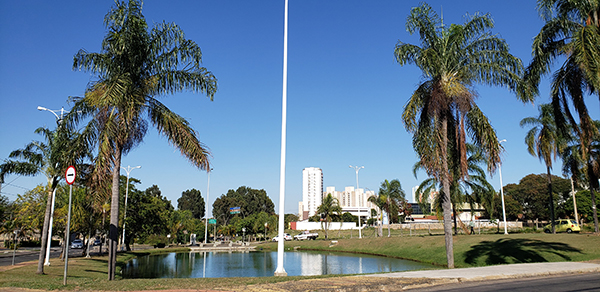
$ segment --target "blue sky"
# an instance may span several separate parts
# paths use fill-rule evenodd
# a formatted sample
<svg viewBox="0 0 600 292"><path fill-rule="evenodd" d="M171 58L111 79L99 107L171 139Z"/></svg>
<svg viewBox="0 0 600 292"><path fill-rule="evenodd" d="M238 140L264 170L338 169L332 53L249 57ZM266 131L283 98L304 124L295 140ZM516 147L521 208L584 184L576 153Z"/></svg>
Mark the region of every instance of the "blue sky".
<svg viewBox="0 0 600 292"><path fill-rule="evenodd" d="M356 184L354 170L347 165L365 166L359 173L360 186L376 191L384 179L399 179L407 193L426 178L423 172L415 179L411 168L417 160L409 135L400 120L404 105L423 77L415 66L398 66L392 54L397 40L418 45L418 35L409 35L405 29L405 21L411 7L419 5L419 1L291 0L289 10L288 93L286 192L285 213L297 213L301 194L302 168L319 166L324 172L324 186L334 186L339 190ZM202 48L205 67L217 76L219 88L212 103L205 96L186 92L159 98L172 110L187 119L213 153L209 204L229 190L244 186L265 190L277 207L279 202L279 173L283 48L283 1L168 1L146 0L142 9L150 26L163 21L176 23ZM105 33L102 19L114 1L61 1L61 5L46 1L0 1L0 109L0 158L5 159L10 152L42 137L32 133L39 126L55 127L55 119L51 113L37 111L37 105L57 110L63 107L69 110L68 96L82 96L88 82L96 80L90 74L71 70L73 57L80 49L98 53ZM522 104L507 89L477 86L479 106L491 121L501 139L506 139L502 168L504 184L515 183L529 173L545 173L545 166L527 153L524 141L526 130L519 127L521 118L538 115L537 104L548 102L548 83L546 78L536 104ZM168 141L151 128L143 143L123 159L122 165L143 166L130 174L141 181L140 190L156 184L174 205L183 191L196 187L206 196L207 174L191 166ZM427 1L439 13L443 10L444 23L462 23L467 13L491 13L496 25L493 32L506 39L513 53L528 64L531 56L531 41L543 24L535 8L535 1ZM42 176L32 178L9 176L1 193L12 200L20 193L46 181ZM598 99L589 97L588 104L593 118L598 119ZM496 188L501 187L497 173L489 179ZM560 162L553 173L560 175Z"/></svg>

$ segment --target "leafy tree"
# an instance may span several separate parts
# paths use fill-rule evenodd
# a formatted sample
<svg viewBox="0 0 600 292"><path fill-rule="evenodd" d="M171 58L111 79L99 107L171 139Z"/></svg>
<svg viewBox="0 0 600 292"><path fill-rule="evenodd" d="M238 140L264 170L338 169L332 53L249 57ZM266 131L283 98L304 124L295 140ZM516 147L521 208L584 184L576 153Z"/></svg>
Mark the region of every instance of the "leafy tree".
<svg viewBox="0 0 600 292"><path fill-rule="evenodd" d="M521 179L517 185L513 184L509 184L504 188L505 198L505 203L507 202L506 198L510 197L518 202L523 208L522 220L533 220L537 219L546 220L550 220L550 207L548 203L547 184L548 179L546 174L530 174ZM553 186L553 196L554 206L559 206L558 202L563 202L567 200L570 195L571 188L570 181L557 176L552 176ZM554 213L559 213L556 209Z"/></svg>
<svg viewBox="0 0 600 292"><path fill-rule="evenodd" d="M10 203L8 197L5 196L0 194L0 222L5 222L10 212Z"/></svg>
<svg viewBox="0 0 600 292"><path fill-rule="evenodd" d="M35 141L31 142L22 149L15 150L9 154L9 159L4 161L0 166L0 184L4 183L4 177L8 174L13 174L29 176L35 176L39 174L45 174L47 181L47 197L45 201L46 205L44 216L43 225L41 229L41 245L36 274L44 274L44 260L47 247L47 241L52 203L52 195L63 176L68 166L80 164L87 155L87 149L81 140L77 139L78 133L74 131L69 131L59 124L59 127L54 131L41 127L35 130L35 133L42 135L46 142Z"/></svg>
<svg viewBox="0 0 600 292"><path fill-rule="evenodd" d="M260 190L253 189L245 186L242 186L235 190L231 189L225 194L216 199L213 205L213 215L217 220L219 224L227 225L230 219L237 217L245 217L262 212L265 212L269 214L274 214L274 205L270 198L267 195L266 191L262 189ZM229 208L240 207L240 214L231 214Z"/></svg>
<svg viewBox="0 0 600 292"><path fill-rule="evenodd" d="M278 220L278 216L274 214L269 214L265 212L260 212L254 216L253 215L254 219L251 227L254 235L262 235L266 236L270 231L277 229ZM285 217L284 220L285 222Z"/></svg>
<svg viewBox="0 0 600 292"><path fill-rule="evenodd" d="M200 191L195 189L187 190L182 192L182 196L177 200L178 204L178 210L190 210L194 218L200 219L205 216L205 203Z"/></svg>
<svg viewBox="0 0 600 292"><path fill-rule="evenodd" d="M284 223L286 227L289 227L290 222L297 222L299 220L299 216L295 214L285 214L284 217Z"/></svg>
<svg viewBox="0 0 600 292"><path fill-rule="evenodd" d="M334 214L339 216L342 212L342 210L337 199L338 198L333 197L331 193L328 193L323 199L322 203L317 208L316 213L320 215L320 216L325 222L325 238L328 239L328 233L329 225L332 221Z"/></svg>
<svg viewBox="0 0 600 292"><path fill-rule="evenodd" d="M593 138L598 132L598 128L593 122L589 114L585 100L587 94L599 96L600 80L600 46L596 45L600 42L600 2L596 0L538 0L538 9L540 14L546 22L534 40L532 47L533 58L525 72L525 79L531 89L538 94L538 88L541 81L541 77L551 73L553 63L558 60L563 61L562 66L553 73L552 77L551 94L552 104L556 112L563 112L566 118L557 114L556 124L561 131L567 132L567 125L571 126L580 141L580 157L587 166L586 175L591 188L592 201L595 201L595 191L599 189L598 179L600 174L591 155ZM595 232L599 232L597 212L594 212L594 218ZM574 109L579 118L579 125L570 110Z"/></svg>
<svg viewBox="0 0 600 292"><path fill-rule="evenodd" d="M15 221L14 225L20 229L23 236L33 236L42 228L44 220L44 211L46 203L46 196L47 190L43 185L39 185L31 190L17 196L15 203Z"/></svg>
<svg viewBox="0 0 600 292"><path fill-rule="evenodd" d="M585 222L593 222L593 211L591 199L591 192L588 190L584 190L576 192L576 200L577 208L579 219ZM564 206L563 213L558 214L569 218L574 218L574 206L572 196L565 201ZM600 204L596 204L596 209L600 208Z"/></svg>
<svg viewBox="0 0 600 292"><path fill-rule="evenodd" d="M199 140L196 133L185 119L171 111L155 97L187 90L206 94L212 100L217 88L216 78L207 69L201 66L202 54L199 46L194 42L185 38L183 31L177 25L170 23L158 23L150 32L142 11L142 5L139 0L117 1L112 9L106 14L104 23L108 31L102 43L101 53L90 53L81 49L74 57L73 68L89 72L97 76L97 81L90 83L83 98L78 98L67 119L71 123L76 123L89 117L93 118L87 127L93 135L88 140L98 145L99 157L96 162L96 173L112 172L112 189L109 240L109 264L108 279L114 280L118 234L119 202L119 175L122 155L126 154L141 142L146 132L148 121L177 148L192 164L201 169L209 169L209 151Z"/></svg>
<svg viewBox="0 0 600 292"><path fill-rule="evenodd" d="M129 193L129 199L127 215L126 242L126 248L130 250L129 244L137 237L142 243L148 239L150 235L167 235L170 230L169 224L173 222L171 215L173 208L169 201L161 196L157 186L154 185L145 191L140 191L134 188L130 188Z"/></svg>
<svg viewBox="0 0 600 292"><path fill-rule="evenodd" d="M551 172L552 168L552 161L556 159L559 153L561 153L566 145L566 138L561 135L555 123L555 114L554 110L550 104L544 104L539 107L540 113L538 117L529 117L522 119L520 123L521 127L531 126L531 129L527 132L525 140L528 151L532 156L537 157L546 164L547 169L548 187L548 195L550 206L550 217L552 228L552 233L555 233L554 210L554 203L552 188Z"/></svg>
<svg viewBox="0 0 600 292"><path fill-rule="evenodd" d="M521 220L525 219L524 214L524 202L517 200L519 199L518 195L520 190L519 184L509 184L504 187L505 211L507 220ZM491 218L502 218L502 208L500 191L494 195L493 202L490 207L492 208L486 208L487 215Z"/></svg>
<svg viewBox="0 0 600 292"><path fill-rule="evenodd" d="M518 58L509 53L506 42L490 32L493 22L490 15L471 15L463 25L452 24L447 28L428 4L424 3L412 9L407 19L406 30L411 34L417 32L421 39L421 47L399 41L394 52L399 65L414 64L422 70L424 82L420 84L405 106L402 118L406 129L413 134L413 146L429 175L436 178L442 182L444 228L448 266L453 269L454 265L452 234L450 189L452 177L449 172L448 159L448 150L454 151L461 171L459 177L463 180L467 175L467 162L465 145L468 133L474 145L482 148L488 163L488 171L493 172L500 161L501 149L494 130L475 102L477 95L473 87L475 83L495 86L505 86L519 93L519 97L524 100L530 99L521 83L522 64Z"/></svg>
<svg viewBox="0 0 600 292"><path fill-rule="evenodd" d="M193 222L194 218L192 212L189 210L173 210L170 214L168 226L169 230L169 234L171 234L171 240L179 244L187 242L191 233L192 233L191 227L193 227Z"/></svg>
<svg viewBox="0 0 600 292"><path fill-rule="evenodd" d="M344 212L341 216L342 223L343 222L357 222L358 219L357 216L355 216L348 212Z"/></svg>

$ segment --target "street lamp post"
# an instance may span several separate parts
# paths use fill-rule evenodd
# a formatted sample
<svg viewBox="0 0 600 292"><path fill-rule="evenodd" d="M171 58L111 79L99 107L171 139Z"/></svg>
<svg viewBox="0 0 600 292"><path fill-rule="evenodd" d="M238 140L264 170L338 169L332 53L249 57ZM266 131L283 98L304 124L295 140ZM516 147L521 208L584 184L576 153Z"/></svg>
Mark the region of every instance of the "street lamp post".
<svg viewBox="0 0 600 292"><path fill-rule="evenodd" d="M285 209L284 210L285 194L285 174L286 152L286 139L287 133L286 129L287 125L287 77L288 33L288 0L285 0L284 9L284 23L283 66L282 97L282 109L281 132L280 175L280 188L278 228L279 238L283 238ZM284 245L283 240L279 240L277 247L277 266L273 276L287 276L284 266Z"/></svg>
<svg viewBox="0 0 600 292"><path fill-rule="evenodd" d="M579 224L577 208L576 202L576 198L574 188L573 176L571 175L570 179L571 183L572 190L571 192L573 199L574 207L574 211L575 219L577 223L578 224Z"/></svg>
<svg viewBox="0 0 600 292"><path fill-rule="evenodd" d="M208 226L208 207L206 207L205 218L205 233L204 244L207 244L207 240L208 232L207 234ZM207 179L207 193L205 206L208 206L209 193L210 179L210 173L211 173L213 169L211 168L207 173L208 178Z"/></svg>
<svg viewBox="0 0 600 292"><path fill-rule="evenodd" d="M355 193L357 203L358 217L358 222L359 238L362 238L361 230L360 211L360 202L358 194L359 186L358 173L360 169L364 168L364 166L354 166L350 165L349 167L355 169L356 175L356 185L357 187Z"/></svg>
<svg viewBox="0 0 600 292"><path fill-rule="evenodd" d="M505 207L505 203L503 189L502 175L501 168L501 163L499 166L500 185L501 190L502 208L504 224L504 234L507 235L508 235L507 229L507 225ZM502 139L504 140L499 141L499 143L506 142L506 139Z"/></svg>
<svg viewBox="0 0 600 292"><path fill-rule="evenodd" d="M56 189L54 189L51 200L52 200L51 205L51 209L49 221L48 235L46 252L45 257L44 265L49 266L50 264L49 260L51 244L52 236L53 219L53 215L55 207L55 199ZM57 122L59 126L63 119L65 113L69 112L65 110L62 106L60 110L60 114L61 115L57 114L58 110L55 111L38 105L37 109L41 111L48 111L55 115Z"/></svg>
<svg viewBox="0 0 600 292"><path fill-rule="evenodd" d="M14 267L15 261L15 257L17 241L18 234L20 233L20 229L17 229L13 231L13 232L15 236L13 242L13 251L12 264Z"/></svg>
<svg viewBox="0 0 600 292"><path fill-rule="evenodd" d="M126 171L127 175L126 188L126 194L124 210L123 227L121 250L123 251L125 247L125 233L126 221L125 223L126 217L127 206L128 196L128 187L129 183L130 173L133 169L137 169L142 167L140 166L133 167L127 166L127 168L121 166L122 169Z"/></svg>

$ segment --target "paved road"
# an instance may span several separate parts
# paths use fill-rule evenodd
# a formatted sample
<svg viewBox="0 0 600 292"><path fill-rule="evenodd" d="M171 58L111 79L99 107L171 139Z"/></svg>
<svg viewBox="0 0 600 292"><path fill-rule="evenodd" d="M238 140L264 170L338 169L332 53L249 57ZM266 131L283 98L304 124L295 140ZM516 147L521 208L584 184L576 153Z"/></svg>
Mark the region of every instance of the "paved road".
<svg viewBox="0 0 600 292"><path fill-rule="evenodd" d="M494 280L469 282L446 284L442 286L437 286L419 289L412 289L409 291L420 291L437 292L441 291L454 292L465 292L474 291L478 292L499 291L542 291L546 292L579 291L600 291L600 273L587 273L583 274L555 275L551 276L530 278Z"/></svg>
<svg viewBox="0 0 600 292"><path fill-rule="evenodd" d="M15 253L15 264L35 260L39 260L39 250L20 250ZM12 265L13 256L13 252L10 250L2 250L2 253L0 255L0 266L5 266ZM82 256L82 249L69 249L69 258ZM50 258L58 258L60 255L60 247L52 247L50 254Z"/></svg>

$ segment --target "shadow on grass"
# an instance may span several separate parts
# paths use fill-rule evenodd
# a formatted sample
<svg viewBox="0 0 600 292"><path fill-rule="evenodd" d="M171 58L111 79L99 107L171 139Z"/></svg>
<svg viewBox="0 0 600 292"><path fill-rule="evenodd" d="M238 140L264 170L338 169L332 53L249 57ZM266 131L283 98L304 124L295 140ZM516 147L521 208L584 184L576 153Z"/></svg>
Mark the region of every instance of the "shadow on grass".
<svg viewBox="0 0 600 292"><path fill-rule="evenodd" d="M568 261L572 259L566 253L582 253L581 250L564 243L554 242L549 242L531 239L500 239L496 241L484 241L471 247L465 254L465 262L469 264L476 264L479 258L484 258L485 263L489 265L517 263L549 262L543 254L554 254Z"/></svg>

